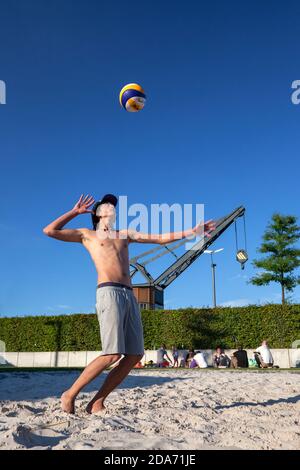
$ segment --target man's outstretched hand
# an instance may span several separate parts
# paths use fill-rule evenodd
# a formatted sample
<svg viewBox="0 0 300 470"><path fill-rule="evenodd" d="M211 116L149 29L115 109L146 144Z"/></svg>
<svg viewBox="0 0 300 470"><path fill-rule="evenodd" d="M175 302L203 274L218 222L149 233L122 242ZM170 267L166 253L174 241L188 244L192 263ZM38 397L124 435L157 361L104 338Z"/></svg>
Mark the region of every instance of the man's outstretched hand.
<svg viewBox="0 0 300 470"><path fill-rule="evenodd" d="M215 230L216 226L215 222L213 220L209 220L209 221L203 223L203 222L200 223L193 229L193 233L196 235L202 234L209 239L211 232Z"/></svg>
<svg viewBox="0 0 300 470"><path fill-rule="evenodd" d="M92 213L92 212L93 211L88 209L93 205L95 201L93 197L88 195L84 197L83 193L80 197L80 198L73 208L73 211L75 211L78 213L76 214Z"/></svg>

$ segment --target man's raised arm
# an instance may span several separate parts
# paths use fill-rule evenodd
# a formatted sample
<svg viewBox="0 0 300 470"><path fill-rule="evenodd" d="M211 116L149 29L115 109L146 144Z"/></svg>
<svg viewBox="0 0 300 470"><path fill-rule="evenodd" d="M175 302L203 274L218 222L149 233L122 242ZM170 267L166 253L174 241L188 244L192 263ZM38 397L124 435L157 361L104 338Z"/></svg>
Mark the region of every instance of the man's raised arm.
<svg viewBox="0 0 300 470"><path fill-rule="evenodd" d="M80 214L89 213L93 212L89 208L94 202L94 198L88 195L85 198L82 194L80 198L72 209L55 220L48 225L43 229L44 234L50 237L69 242L81 242L83 234L83 229L62 229L68 222Z"/></svg>
<svg viewBox="0 0 300 470"><path fill-rule="evenodd" d="M161 234L151 234L143 233L132 230L128 230L128 238L130 242L145 243L165 244L170 243L174 241L179 240L186 238L193 238L201 233L205 236L209 238L211 230L212 232L215 228L215 222L211 220L204 223L200 223L194 228L178 232L167 233Z"/></svg>

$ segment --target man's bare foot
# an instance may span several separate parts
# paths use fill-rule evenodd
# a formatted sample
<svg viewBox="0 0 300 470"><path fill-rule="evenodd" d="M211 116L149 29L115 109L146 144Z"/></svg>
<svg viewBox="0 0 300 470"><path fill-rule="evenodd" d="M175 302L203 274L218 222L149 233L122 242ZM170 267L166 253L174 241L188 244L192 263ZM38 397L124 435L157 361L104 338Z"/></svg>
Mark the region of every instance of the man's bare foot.
<svg viewBox="0 0 300 470"><path fill-rule="evenodd" d="M61 396L61 409L65 412L70 414L74 414L75 412L75 407L74 402L75 404L75 399L71 397L70 396L66 390Z"/></svg>
<svg viewBox="0 0 300 470"><path fill-rule="evenodd" d="M100 400L93 401L93 400L87 405L86 410L89 414L93 414L102 411L104 411L106 408L103 403L103 400L100 399Z"/></svg>

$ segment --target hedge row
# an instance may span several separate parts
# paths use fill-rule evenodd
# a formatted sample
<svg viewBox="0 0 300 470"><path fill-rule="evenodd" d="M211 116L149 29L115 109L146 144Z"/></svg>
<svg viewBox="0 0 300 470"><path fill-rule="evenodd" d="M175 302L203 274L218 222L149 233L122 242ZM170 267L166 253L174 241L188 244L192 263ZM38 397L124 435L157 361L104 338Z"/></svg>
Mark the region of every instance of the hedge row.
<svg viewBox="0 0 300 470"><path fill-rule="evenodd" d="M203 309L188 308L176 310L142 311L142 317L144 329L145 349L157 349L161 343L165 343L169 349L173 344L180 348L201 348L205 349L214 348L219 345L225 348L235 348L238 342L246 348L254 348L265 338L269 340L271 347L276 348L286 348L291 347L293 341L300 339L300 305L268 305L264 306L253 306L233 308ZM44 351L101 350L98 319L95 314L74 314L73 315L45 316L9 317L0 318L0 340L6 342L6 351Z"/></svg>

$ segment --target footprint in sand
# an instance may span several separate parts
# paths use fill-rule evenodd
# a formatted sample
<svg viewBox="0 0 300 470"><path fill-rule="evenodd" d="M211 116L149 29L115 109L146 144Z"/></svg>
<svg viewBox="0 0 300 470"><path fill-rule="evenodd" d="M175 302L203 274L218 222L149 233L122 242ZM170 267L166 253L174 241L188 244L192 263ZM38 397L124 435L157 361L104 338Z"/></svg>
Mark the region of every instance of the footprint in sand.
<svg viewBox="0 0 300 470"><path fill-rule="evenodd" d="M19 425L16 430L13 434L14 441L19 444L28 449L35 447L45 447L50 448L59 444L61 440L67 439L69 436L60 433L52 429L46 428L34 428L34 430L27 426Z"/></svg>

